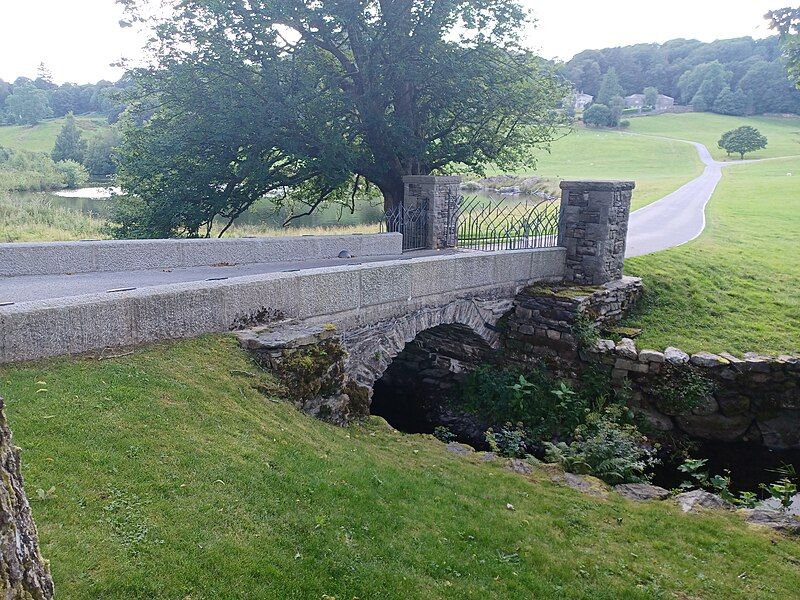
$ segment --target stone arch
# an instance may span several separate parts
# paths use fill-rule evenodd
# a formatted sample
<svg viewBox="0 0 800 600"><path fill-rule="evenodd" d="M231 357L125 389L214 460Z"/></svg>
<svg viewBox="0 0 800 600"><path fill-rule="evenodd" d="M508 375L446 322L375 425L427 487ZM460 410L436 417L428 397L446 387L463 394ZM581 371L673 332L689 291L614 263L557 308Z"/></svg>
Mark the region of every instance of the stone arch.
<svg viewBox="0 0 800 600"><path fill-rule="evenodd" d="M422 308L402 316L344 333L342 341L348 353L345 366L346 373L353 382L370 390L376 381L380 379L394 358L402 352L406 346L423 333L442 326L455 326L461 330L470 332L490 349L498 349L501 337L496 323L513 307L513 300L493 300L459 299L442 306Z"/></svg>

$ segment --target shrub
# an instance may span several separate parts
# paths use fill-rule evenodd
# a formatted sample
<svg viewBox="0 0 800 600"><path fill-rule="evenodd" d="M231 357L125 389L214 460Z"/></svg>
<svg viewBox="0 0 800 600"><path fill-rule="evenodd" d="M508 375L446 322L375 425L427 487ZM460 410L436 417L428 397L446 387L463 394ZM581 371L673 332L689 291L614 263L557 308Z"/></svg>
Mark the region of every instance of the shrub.
<svg viewBox="0 0 800 600"><path fill-rule="evenodd" d="M71 189L78 188L85 185L89 180L89 173L83 165L73 160L63 160L56 163L56 168L63 177L66 187Z"/></svg>
<svg viewBox="0 0 800 600"><path fill-rule="evenodd" d="M455 440L456 436L447 426L436 426L432 435L444 443L448 443Z"/></svg>
<svg viewBox="0 0 800 600"><path fill-rule="evenodd" d="M571 332L579 348L588 348L594 345L600 338L600 336L596 322L592 319L582 314L573 324L571 328Z"/></svg>
<svg viewBox="0 0 800 600"><path fill-rule="evenodd" d="M520 422L515 426L510 423L507 423L497 431L490 428L485 434L486 440L492 451L500 456L511 458L524 458L527 454L526 450L527 446L526 442L527 434Z"/></svg>
<svg viewBox="0 0 800 600"><path fill-rule="evenodd" d="M701 401L712 393L714 389L713 381L691 369L679 369L668 367L662 372L662 376L650 390L655 397L658 408L666 414L679 415L688 413L698 406Z"/></svg>
<svg viewBox="0 0 800 600"><path fill-rule="evenodd" d="M545 442L547 460L558 463L566 470L577 473L594 475L610 484L646 482L652 477L648 471L658 463L654 448L649 447L647 438L641 434L635 426L618 422L618 411L607 411L602 413L594 412L588 415L585 423L576 428L573 441L568 445L562 442L557 444Z"/></svg>

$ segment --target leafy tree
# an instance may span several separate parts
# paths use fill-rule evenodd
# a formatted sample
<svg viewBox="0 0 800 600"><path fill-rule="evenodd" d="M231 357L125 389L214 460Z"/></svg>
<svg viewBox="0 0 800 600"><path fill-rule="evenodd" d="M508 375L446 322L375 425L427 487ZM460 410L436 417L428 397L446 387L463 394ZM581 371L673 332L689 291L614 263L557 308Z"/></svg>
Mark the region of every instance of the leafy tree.
<svg viewBox="0 0 800 600"><path fill-rule="evenodd" d="M89 139L83 163L89 172L94 177L103 177L111 175L116 172L116 166L114 162L113 155L114 150L120 141L120 136L116 128L110 128L99 132Z"/></svg>
<svg viewBox="0 0 800 600"><path fill-rule="evenodd" d="M612 127L618 125L618 118L614 120L614 114L611 108L603 104L594 103L586 109L583 115L584 124L588 126L601 127Z"/></svg>
<svg viewBox="0 0 800 600"><path fill-rule="evenodd" d="M83 138L80 129L78 128L73 113L68 113L65 122L56 140L55 145L51 155L55 162L69 160L80 163L83 161L87 146L86 142Z"/></svg>
<svg viewBox="0 0 800 600"><path fill-rule="evenodd" d="M778 61L769 62L759 61L752 65L740 80L739 85L745 94L751 98L752 105L751 109L755 114L772 113L793 113L800 112L800 95L789 80L787 76L785 67Z"/></svg>
<svg viewBox="0 0 800 600"><path fill-rule="evenodd" d="M619 81L619 77L615 68L611 67L604 76L595 101L601 104L609 105L613 97L623 95L624 91Z"/></svg>
<svg viewBox="0 0 800 600"><path fill-rule="evenodd" d="M747 107L747 97L740 88L733 92L729 87L725 87L720 93L716 99L713 106L713 112L728 115L740 116L745 114Z"/></svg>
<svg viewBox="0 0 800 600"><path fill-rule="evenodd" d="M42 120L52 116L52 110L50 106L47 92L37 88L28 82L22 85L15 85L12 93L6 97L5 103L7 118L12 124L34 125Z"/></svg>
<svg viewBox="0 0 800 600"><path fill-rule="evenodd" d="M781 37L783 55L790 78L797 88L800 88L800 8L784 8L767 13L766 17L770 22L770 26L779 32Z"/></svg>
<svg viewBox="0 0 800 600"><path fill-rule="evenodd" d="M89 173L83 165L73 160L64 160L56 163L56 169L61 175L67 188L74 189L84 186L89 180Z"/></svg>
<svg viewBox="0 0 800 600"><path fill-rule="evenodd" d="M133 114L126 122L118 157L120 183L150 206L157 232L209 235L215 218L221 217L227 225L266 192L302 187L309 211L329 200L346 202L366 183L378 187L388 208L402 201L404 175L439 173L465 167L479 171L489 162L509 169L533 163L532 150L552 139L563 115L556 108L569 89L549 64L524 49L519 39L527 14L516 0L410 0L406 2L320 0L312 3L299 0L218 1L177 3L172 13L155 17L156 40L151 46L153 67L136 71ZM127 1L132 18L139 18L136 0Z"/></svg>
<svg viewBox="0 0 800 600"><path fill-rule="evenodd" d="M657 88L651 86L644 89L645 101L645 106L655 108L658 100L659 92Z"/></svg>
<svg viewBox="0 0 800 600"><path fill-rule="evenodd" d="M727 152L729 156L733 153L738 153L741 159L744 159L745 154L761 149L765 148L768 142L766 137L761 134L757 129L751 126L743 126L733 130L726 132L721 138L718 143L719 147Z"/></svg>

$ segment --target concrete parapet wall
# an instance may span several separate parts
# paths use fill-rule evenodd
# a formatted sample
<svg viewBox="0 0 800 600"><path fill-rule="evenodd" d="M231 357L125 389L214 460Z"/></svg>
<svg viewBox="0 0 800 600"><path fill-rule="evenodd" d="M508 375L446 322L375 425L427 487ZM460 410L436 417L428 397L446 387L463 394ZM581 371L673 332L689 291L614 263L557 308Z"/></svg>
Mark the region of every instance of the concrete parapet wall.
<svg viewBox="0 0 800 600"><path fill-rule="evenodd" d="M399 255L402 251L402 235L398 233L383 234L207 239L188 239L23 243L0 243L0 277L124 271L204 266L223 263L244 264L294 261L301 257L304 261L335 258L343 249L358 257Z"/></svg>
<svg viewBox="0 0 800 600"><path fill-rule="evenodd" d="M441 306L457 298L516 293L521 286L540 281L558 281L564 276L565 252L562 248L478 253L464 253L350 266L341 266L236 278L224 281L183 283L119 292L20 303L0 309L0 363L34 359L199 335L204 333L219 332L284 318L307 319L365 325L387 318L398 317L427 306Z"/></svg>

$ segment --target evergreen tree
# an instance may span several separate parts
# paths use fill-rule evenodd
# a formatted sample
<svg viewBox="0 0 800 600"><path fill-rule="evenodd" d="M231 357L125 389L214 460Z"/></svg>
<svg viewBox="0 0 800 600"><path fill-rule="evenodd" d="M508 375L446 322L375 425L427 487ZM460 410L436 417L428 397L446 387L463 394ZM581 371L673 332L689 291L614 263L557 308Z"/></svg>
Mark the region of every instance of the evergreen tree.
<svg viewBox="0 0 800 600"><path fill-rule="evenodd" d="M619 81L619 77L615 68L611 67L604 76L595 101L600 104L609 105L615 96L622 96L624 91Z"/></svg>
<svg viewBox="0 0 800 600"><path fill-rule="evenodd" d="M68 113L64 124L56 140L54 149L51 154L52 159L57 162L65 160L71 160L80 163L83 161L87 144L78 128L73 113Z"/></svg>

